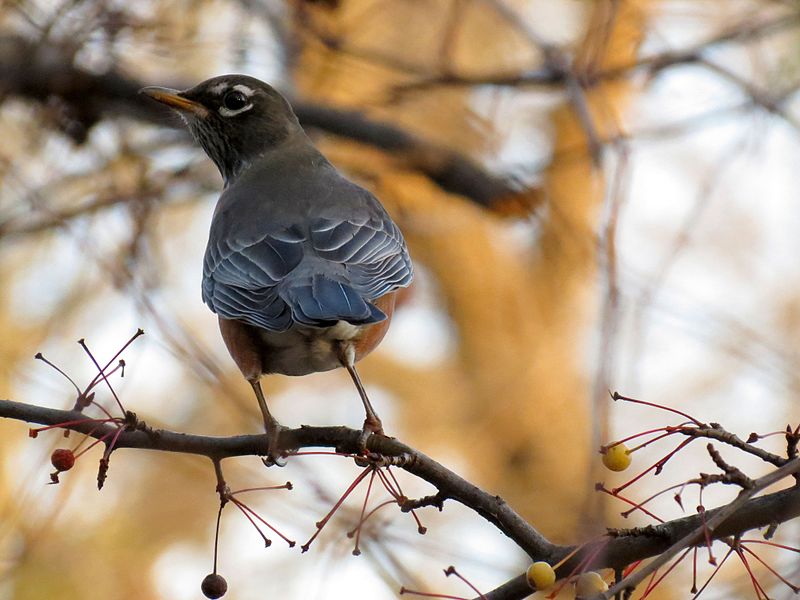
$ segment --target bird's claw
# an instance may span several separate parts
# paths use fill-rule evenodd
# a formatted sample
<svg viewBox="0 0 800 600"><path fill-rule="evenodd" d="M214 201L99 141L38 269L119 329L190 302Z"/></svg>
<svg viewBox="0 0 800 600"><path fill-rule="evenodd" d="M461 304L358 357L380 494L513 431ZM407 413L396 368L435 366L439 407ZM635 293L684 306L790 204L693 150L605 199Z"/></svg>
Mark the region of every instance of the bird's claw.
<svg viewBox="0 0 800 600"><path fill-rule="evenodd" d="M261 458L263 464L267 467L285 467L287 463L287 458L279 453L276 455L269 454L265 457Z"/></svg>
<svg viewBox="0 0 800 600"><path fill-rule="evenodd" d="M284 467L287 463L286 457L280 449L279 442L281 432L287 429L276 421L265 423L266 434L268 438L268 442L266 455L262 459L263 464L267 467Z"/></svg>
<svg viewBox="0 0 800 600"><path fill-rule="evenodd" d="M357 442L357 447L359 454L367 454L367 444L368 440L372 434L385 435L383 429L381 420L375 416L371 418L368 415L363 424L362 429Z"/></svg>

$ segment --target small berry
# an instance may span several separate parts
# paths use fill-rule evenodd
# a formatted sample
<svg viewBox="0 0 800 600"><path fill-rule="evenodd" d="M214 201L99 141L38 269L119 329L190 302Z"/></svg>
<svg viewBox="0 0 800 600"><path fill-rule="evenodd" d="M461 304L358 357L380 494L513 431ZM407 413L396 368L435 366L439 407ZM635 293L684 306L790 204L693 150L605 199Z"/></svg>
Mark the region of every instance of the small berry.
<svg viewBox="0 0 800 600"><path fill-rule="evenodd" d="M555 583L556 577L555 571L548 562L538 561L530 565L526 573L527 580L532 589L539 590L545 590L549 588Z"/></svg>
<svg viewBox="0 0 800 600"><path fill-rule="evenodd" d="M608 586L599 573L592 571L581 573L578 578L575 589L576 599L591 598L599 594L608 590Z"/></svg>
<svg viewBox="0 0 800 600"><path fill-rule="evenodd" d="M602 459L604 465L609 469L613 471L625 471L630 465L632 460L630 455L630 451L624 443L619 443L605 448Z"/></svg>
<svg viewBox="0 0 800 600"><path fill-rule="evenodd" d="M59 472L68 471L75 465L75 457L73 451L68 449L59 448L54 450L51 455L51 463Z"/></svg>
<svg viewBox="0 0 800 600"><path fill-rule="evenodd" d="M213 600L224 596L227 590L227 583L223 576L216 573L213 573L206 576L201 583L201 591L206 597Z"/></svg>

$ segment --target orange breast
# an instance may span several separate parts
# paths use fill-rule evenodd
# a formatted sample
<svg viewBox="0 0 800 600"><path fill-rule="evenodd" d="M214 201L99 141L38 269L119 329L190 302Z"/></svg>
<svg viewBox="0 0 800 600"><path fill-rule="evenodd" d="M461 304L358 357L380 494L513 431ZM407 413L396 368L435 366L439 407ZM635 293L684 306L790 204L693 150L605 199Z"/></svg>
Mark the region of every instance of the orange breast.
<svg viewBox="0 0 800 600"><path fill-rule="evenodd" d="M295 327L283 333L269 332L242 322L219 318L220 331L230 354L245 377L254 382L264 373L278 373L295 376L342 367L335 344L340 341L352 346L355 353L355 361L362 359L378 346L386 334L394 311L397 292L391 292L373 302L388 316L385 320L371 325L350 327L351 333L342 338L337 337L336 328L320 329L308 327Z"/></svg>
<svg viewBox="0 0 800 600"><path fill-rule="evenodd" d="M393 291L374 301L374 304L388 316L384 321L364 327L363 332L355 342L356 355L355 360L357 361L366 356L379 345L388 330L393 314L395 306L397 291Z"/></svg>

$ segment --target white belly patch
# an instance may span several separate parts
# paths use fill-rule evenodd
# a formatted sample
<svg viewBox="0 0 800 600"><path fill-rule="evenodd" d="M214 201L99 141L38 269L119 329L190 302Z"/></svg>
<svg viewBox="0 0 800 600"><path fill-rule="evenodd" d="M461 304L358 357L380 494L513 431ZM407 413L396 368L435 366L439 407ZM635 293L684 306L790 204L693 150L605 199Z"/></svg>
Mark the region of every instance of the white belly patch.
<svg viewBox="0 0 800 600"><path fill-rule="evenodd" d="M354 345L346 343L358 338L364 327L339 320L334 326L327 328L315 328L303 326L297 326L283 332L272 332L265 330L258 330L266 349L262 354L264 373L278 373L288 375L303 375L311 373L331 370L342 366L336 348L338 344L344 343L344 348L347 358L352 362L355 357Z"/></svg>

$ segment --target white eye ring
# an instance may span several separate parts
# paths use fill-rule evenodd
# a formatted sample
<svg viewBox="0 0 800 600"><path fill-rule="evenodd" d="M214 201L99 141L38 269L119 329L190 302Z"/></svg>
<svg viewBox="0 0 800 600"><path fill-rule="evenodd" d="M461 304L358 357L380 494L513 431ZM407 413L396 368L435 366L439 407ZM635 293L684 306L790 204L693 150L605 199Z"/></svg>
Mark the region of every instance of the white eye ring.
<svg viewBox="0 0 800 600"><path fill-rule="evenodd" d="M249 102L243 106L236 108L230 108L226 106L227 102L227 97L231 95L237 95L239 101L247 100L251 99L254 94L254 90L243 84L237 84L230 90L225 93L223 97L223 103L218 112L225 117L231 117L239 114L251 109L253 107L253 103Z"/></svg>
<svg viewBox="0 0 800 600"><path fill-rule="evenodd" d="M234 110L229 109L224 106L220 106L219 111L220 114L225 117L231 117L239 114L249 110L253 107L253 103L249 103L241 108Z"/></svg>

